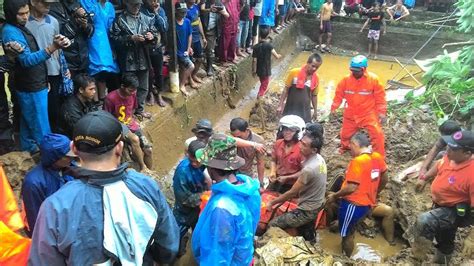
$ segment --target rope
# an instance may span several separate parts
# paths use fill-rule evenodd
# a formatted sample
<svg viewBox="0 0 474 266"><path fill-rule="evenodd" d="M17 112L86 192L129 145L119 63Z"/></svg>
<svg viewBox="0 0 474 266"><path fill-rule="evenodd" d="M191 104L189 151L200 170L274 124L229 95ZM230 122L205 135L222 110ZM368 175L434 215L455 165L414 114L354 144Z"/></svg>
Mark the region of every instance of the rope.
<svg viewBox="0 0 474 266"><path fill-rule="evenodd" d="M409 61L413 61L413 60L426 46L431 41L444 25L458 10L458 8L456 8L448 17L447 19L443 21L443 23L439 25L437 29L429 38L415 53L409 60ZM392 80L400 74L403 69L403 66L399 71L391 80Z"/></svg>

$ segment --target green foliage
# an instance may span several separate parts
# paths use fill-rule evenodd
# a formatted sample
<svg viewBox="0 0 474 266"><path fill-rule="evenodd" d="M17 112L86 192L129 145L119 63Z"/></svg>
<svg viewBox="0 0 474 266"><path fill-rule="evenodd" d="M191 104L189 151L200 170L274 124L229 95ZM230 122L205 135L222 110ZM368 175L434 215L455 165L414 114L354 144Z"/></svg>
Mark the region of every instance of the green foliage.
<svg viewBox="0 0 474 266"><path fill-rule="evenodd" d="M474 45L468 45L463 47L459 56L456 60L451 60L446 51L441 55L436 58L435 62L422 78L426 87L426 91L421 97L414 97L414 93L408 93L405 97L408 103L401 105L395 105L389 106L391 110L403 115L413 108L418 108L429 105L440 121L453 117L461 119L474 110ZM459 18L457 21L458 27L458 31L466 33L470 36L474 36L474 0L458 0L456 6L459 10L458 14Z"/></svg>
<svg viewBox="0 0 474 266"><path fill-rule="evenodd" d="M459 18L457 22L459 27L458 30L461 32L467 33L474 32L474 1L472 0L459 0L456 4L456 6L459 10L458 14Z"/></svg>

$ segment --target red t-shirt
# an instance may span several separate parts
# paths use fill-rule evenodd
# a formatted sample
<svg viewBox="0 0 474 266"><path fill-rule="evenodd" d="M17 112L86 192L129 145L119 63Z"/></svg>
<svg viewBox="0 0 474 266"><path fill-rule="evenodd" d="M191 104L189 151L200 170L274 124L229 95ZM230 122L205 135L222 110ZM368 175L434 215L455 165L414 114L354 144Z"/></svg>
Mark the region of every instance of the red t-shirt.
<svg viewBox="0 0 474 266"><path fill-rule="evenodd" d="M387 166L383 158L383 156L376 152L370 153L372 154L365 153L353 158L348 167L343 185L341 186L344 187L350 182L358 184L357 188L353 193L346 196L343 198L354 204L360 206L375 206L376 202L377 192L380 184L381 174L387 170Z"/></svg>
<svg viewBox="0 0 474 266"><path fill-rule="evenodd" d="M448 159L445 155L442 160L437 164L438 171L437 175L433 181L431 186L432 200L438 205L446 207L451 207L464 202L469 203L474 207L474 158L460 164L456 164Z"/></svg>
<svg viewBox="0 0 474 266"><path fill-rule="evenodd" d="M125 97L121 95L118 89L109 93L106 98L104 102L104 109L112 114L122 123L128 126L128 127L133 133L139 129L139 124L135 119L133 115L135 110L138 106L135 92L131 96Z"/></svg>
<svg viewBox="0 0 474 266"><path fill-rule="evenodd" d="M283 139L280 139L275 142L272 155L273 160L276 162L277 169L277 175L282 176L296 173L302 169L302 163L304 158L300 151L300 147L299 143L294 144L291 150L287 153L285 153L285 143Z"/></svg>

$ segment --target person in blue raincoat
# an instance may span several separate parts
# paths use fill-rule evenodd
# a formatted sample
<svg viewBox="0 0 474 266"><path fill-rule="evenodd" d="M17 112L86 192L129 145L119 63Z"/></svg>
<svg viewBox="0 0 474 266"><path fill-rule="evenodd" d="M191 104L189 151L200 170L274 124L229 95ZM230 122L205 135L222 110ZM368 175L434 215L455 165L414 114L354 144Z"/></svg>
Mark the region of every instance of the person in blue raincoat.
<svg viewBox="0 0 474 266"><path fill-rule="evenodd" d="M209 177L204 176L205 167L200 164L195 157L196 151L206 146L206 144L199 140L195 140L190 143L187 152L187 156L177 165L173 178L173 188L175 199L175 204L173 209L173 213L180 229L180 249L178 256L185 254L186 248L187 238L184 237L190 228L195 228L200 212L201 196L204 191L208 189L212 183Z"/></svg>
<svg viewBox="0 0 474 266"><path fill-rule="evenodd" d="M249 265L252 261L254 250L253 241L260 215L261 199L259 192L259 181L242 174L236 174L236 170L245 165L245 160L237 155L237 149L235 139L222 134L215 134L210 138L207 147L196 152L196 157L201 164L206 166L212 179L215 183L211 186L211 198L202 212L192 236L192 247L195 258L199 265Z"/></svg>
<svg viewBox="0 0 474 266"><path fill-rule="evenodd" d="M63 172L71 165L72 157L76 156L70 151L70 139L63 135L50 133L46 135L40 145L41 163L28 172L24 179L21 191L21 195L25 210L28 223L28 229L27 233L31 237L40 207L42 203L46 198L54 193L67 182L74 179Z"/></svg>
<svg viewBox="0 0 474 266"><path fill-rule="evenodd" d="M109 39L109 30L111 29L115 16L115 10L113 5L107 0L80 0L82 6L83 6L87 13L91 15L93 20L95 30L93 36L88 40L89 54L89 60L90 62L88 71L89 75L94 76L97 82L98 92L99 99L105 98L106 80L108 77L109 73L119 73L119 68L113 54L112 48Z"/></svg>

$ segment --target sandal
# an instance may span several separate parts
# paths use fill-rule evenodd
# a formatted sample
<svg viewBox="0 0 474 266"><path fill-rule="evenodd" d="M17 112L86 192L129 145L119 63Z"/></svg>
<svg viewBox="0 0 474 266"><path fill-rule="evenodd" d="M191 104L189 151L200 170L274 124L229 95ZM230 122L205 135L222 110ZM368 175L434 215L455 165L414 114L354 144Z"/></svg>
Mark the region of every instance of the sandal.
<svg viewBox="0 0 474 266"><path fill-rule="evenodd" d="M137 115L137 116L148 119L152 117L152 114L148 112L144 112L144 111L140 113L135 114Z"/></svg>

